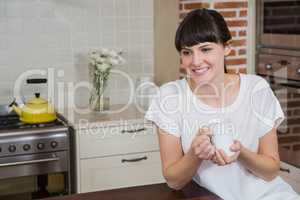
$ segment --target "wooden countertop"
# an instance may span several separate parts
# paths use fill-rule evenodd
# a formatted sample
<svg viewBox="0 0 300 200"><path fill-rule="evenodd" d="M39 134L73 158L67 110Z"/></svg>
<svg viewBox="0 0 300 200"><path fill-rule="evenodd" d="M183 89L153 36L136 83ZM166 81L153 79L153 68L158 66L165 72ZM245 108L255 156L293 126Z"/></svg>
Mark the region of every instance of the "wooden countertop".
<svg viewBox="0 0 300 200"><path fill-rule="evenodd" d="M76 129L86 129L105 126L112 126L116 125L117 126L128 123L151 123L144 119L144 117L146 111L133 105L112 105L109 111L102 113L89 110L90 109L67 108L58 112L65 117L72 126Z"/></svg>
<svg viewBox="0 0 300 200"><path fill-rule="evenodd" d="M180 200L178 199L185 200L221 200L220 198L205 189L200 187L196 183L192 182L185 187L181 190L177 191L171 189L165 184L158 184L143 186L134 187L126 188L111 190L95 192L85 193L59 197L44 199L47 200Z"/></svg>

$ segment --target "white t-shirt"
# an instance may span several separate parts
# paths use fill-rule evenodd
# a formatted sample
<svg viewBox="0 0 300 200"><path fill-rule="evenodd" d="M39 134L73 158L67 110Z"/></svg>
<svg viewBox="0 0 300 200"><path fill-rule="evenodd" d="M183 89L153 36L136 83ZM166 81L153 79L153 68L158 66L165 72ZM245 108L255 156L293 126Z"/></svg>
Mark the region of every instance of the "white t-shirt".
<svg viewBox="0 0 300 200"><path fill-rule="evenodd" d="M278 126L285 117L279 103L269 85L263 78L255 75L250 75L240 74L240 90L238 95L232 104L222 108L215 108L203 103L194 95L185 79L175 81L166 84L160 87L159 92L153 100L146 114L146 119L152 121L159 127L168 133L181 138L181 142L184 153L188 151L195 135L201 126L208 126L217 122L220 126L213 131L222 131L229 132L247 148L252 151L257 152L258 148L259 138L270 131L274 126ZM203 161L197 171L193 179L200 185L204 187L226 200L283 200L300 199L290 186L279 177L269 182L257 177L244 168L238 161L225 166L219 166L210 161Z"/></svg>

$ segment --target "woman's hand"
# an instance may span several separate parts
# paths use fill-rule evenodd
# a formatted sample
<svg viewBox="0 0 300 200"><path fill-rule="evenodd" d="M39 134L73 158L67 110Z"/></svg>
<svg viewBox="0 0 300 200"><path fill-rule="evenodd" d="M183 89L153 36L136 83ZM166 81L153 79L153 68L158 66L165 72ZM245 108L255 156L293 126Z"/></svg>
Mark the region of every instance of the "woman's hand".
<svg viewBox="0 0 300 200"><path fill-rule="evenodd" d="M225 152L221 149L216 150L216 152L212 159L213 162L220 166L222 166L235 162L238 158L240 154L242 147L241 143L239 141L235 140L233 144L230 146L230 150L234 152L235 152L235 154L231 156L227 156Z"/></svg>
<svg viewBox="0 0 300 200"><path fill-rule="evenodd" d="M208 128L202 128L194 139L192 143L191 148L192 153L200 159L203 160L211 160L214 155L215 155L216 149L213 145L211 141L212 131Z"/></svg>

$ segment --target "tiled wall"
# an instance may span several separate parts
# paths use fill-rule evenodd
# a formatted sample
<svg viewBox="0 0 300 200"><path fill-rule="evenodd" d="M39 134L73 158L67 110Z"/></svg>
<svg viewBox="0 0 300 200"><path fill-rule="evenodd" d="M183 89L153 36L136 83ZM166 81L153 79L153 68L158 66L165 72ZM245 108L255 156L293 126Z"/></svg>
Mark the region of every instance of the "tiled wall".
<svg viewBox="0 0 300 200"><path fill-rule="evenodd" d="M53 73L55 89L54 95L56 102L59 95L64 96L64 103L55 103L61 106L66 104L68 91L72 97L71 86L75 87L82 80L88 80L88 71L86 55L90 50L102 47L113 48L120 48L124 50L124 56L127 61L125 65L119 68L134 78L141 75L153 75L153 0L0 0L0 104L5 102L13 95L12 90L16 80L21 74L31 69L41 69ZM128 98L128 84L125 79L118 76L112 76L109 86L111 103L121 103ZM88 95L87 89L77 89L75 101L77 105L87 105ZM26 96L32 90L24 88Z"/></svg>
<svg viewBox="0 0 300 200"><path fill-rule="evenodd" d="M226 59L227 68L229 72L246 72L246 67L247 61L246 50L247 44L246 42L247 32L248 0L180 0L180 18L183 18L186 14L188 12L193 9L202 8L206 8L215 9L219 11L224 17L231 32L232 37L233 37L232 41L232 45L233 49L230 55Z"/></svg>

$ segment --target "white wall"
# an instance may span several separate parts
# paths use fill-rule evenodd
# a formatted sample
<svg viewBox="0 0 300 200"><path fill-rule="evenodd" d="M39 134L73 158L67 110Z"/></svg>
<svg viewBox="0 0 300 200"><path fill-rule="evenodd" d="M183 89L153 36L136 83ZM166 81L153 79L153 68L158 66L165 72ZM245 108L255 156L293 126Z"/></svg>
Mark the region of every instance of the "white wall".
<svg viewBox="0 0 300 200"><path fill-rule="evenodd" d="M54 75L55 95L55 104L58 104L57 99L58 95L65 96L64 104L66 104L68 91L66 83L73 84L79 83L79 80L88 80L88 69L86 55L92 49L96 49L101 47L114 48L120 48L124 50L124 56L127 61L125 65L119 68L134 78L141 75L153 75L153 4L152 0L0 0L0 104L6 103L7 99L13 95L12 90L16 80L23 73L31 69L41 69L46 70L50 67ZM109 90L112 104L121 103L127 100L128 93L128 85L125 80L112 75ZM83 89L76 92L76 104L82 106L86 106L88 102L88 94L87 90ZM31 89L25 89L25 95L31 94ZM60 83L60 88L64 88L59 92L57 87ZM59 102L59 106L64 105Z"/></svg>

